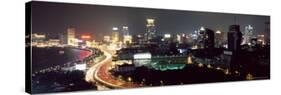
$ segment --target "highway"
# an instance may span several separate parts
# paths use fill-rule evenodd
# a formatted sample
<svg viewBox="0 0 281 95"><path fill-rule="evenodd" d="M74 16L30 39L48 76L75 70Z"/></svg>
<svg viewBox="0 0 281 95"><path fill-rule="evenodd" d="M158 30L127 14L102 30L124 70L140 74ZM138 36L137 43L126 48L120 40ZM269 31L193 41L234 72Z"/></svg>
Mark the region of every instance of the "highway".
<svg viewBox="0 0 281 95"><path fill-rule="evenodd" d="M92 83L105 85L106 87L113 88L128 88L141 87L141 85L140 84L136 84L132 82L127 82L121 79L117 78L114 76L108 71L111 66L112 62L112 54L114 54L105 48L101 47L97 48L99 49L103 52L106 57L105 59L100 62L95 64L95 65L90 68L89 69L86 73L85 80Z"/></svg>

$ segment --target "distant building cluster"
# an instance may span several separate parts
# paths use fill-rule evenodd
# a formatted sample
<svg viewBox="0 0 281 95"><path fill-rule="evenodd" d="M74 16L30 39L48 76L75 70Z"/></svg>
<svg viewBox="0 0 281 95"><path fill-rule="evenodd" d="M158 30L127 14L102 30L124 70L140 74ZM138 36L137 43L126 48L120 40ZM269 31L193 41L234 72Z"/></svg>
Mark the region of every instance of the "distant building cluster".
<svg viewBox="0 0 281 95"><path fill-rule="evenodd" d="M52 46L61 47L69 46L76 47L91 47L97 44L90 34L80 34L78 35L75 28L74 27L70 27L68 28L67 28L66 32L63 32L59 34L55 34L39 33L35 33L31 34L31 46L42 47L54 47Z"/></svg>
<svg viewBox="0 0 281 95"><path fill-rule="evenodd" d="M171 33L162 34L158 32L156 28L157 24L156 25L156 20L152 18L148 18L146 21L146 31L141 34L137 34L133 35L129 31L129 27L125 25L120 27L112 27L111 35L104 35L102 42L96 42L93 38L93 34L76 32L76 28L72 27L67 28L66 32L61 33L52 35L48 34L33 33L31 36L32 37L32 41L31 45L39 47L54 46L60 46L91 47L97 45L104 45L112 50L119 50L123 48L140 47L145 47L153 45L157 45L164 48L169 46L170 44L174 44L176 48L180 49L180 48L203 49L210 48L208 49L217 48L223 48L236 51L235 50L239 49L242 45L246 45L252 47L257 45L261 46L269 44L269 27L266 27L265 32L267 34L255 34L253 26L249 25L245 26L244 31L240 31L240 25L231 25L228 32L219 30L214 30L207 28L203 27L203 26L193 32L189 33L181 33L177 34ZM265 23L266 26L269 26L269 23Z"/></svg>
<svg viewBox="0 0 281 95"><path fill-rule="evenodd" d="M256 56L264 56L264 54L259 54L261 53L256 51L259 49L263 51L268 48L262 48L268 46L270 42L266 39L265 34L255 34L253 26L249 25L245 26L245 30L241 32L240 25L230 25L228 31L214 30L207 28L203 27L203 26L191 33L187 33L177 34L170 33L162 34L157 32L156 29L155 19L147 19L146 30L143 34L132 35L129 43L125 44L126 40L124 36L123 41L124 45L116 51L117 56L116 60L136 60L134 65L138 66L138 60L134 56L145 53L151 56L143 56L147 59L168 58L184 58L190 60L189 64L192 60L203 65L202 63L209 64L220 66L227 68L227 70L240 70L241 68L241 64L239 64L244 62L236 61L241 59L241 54L246 53L252 54L253 53L260 53ZM116 41L111 41L109 36L104 36L104 42L114 43ZM118 37L112 34L112 40ZM142 61L142 63L151 63L148 61ZM117 29L113 29L115 33ZM189 54L192 52L191 57ZM249 56L244 58L250 58ZM126 34L123 30L124 35ZM264 30L269 30L268 28Z"/></svg>

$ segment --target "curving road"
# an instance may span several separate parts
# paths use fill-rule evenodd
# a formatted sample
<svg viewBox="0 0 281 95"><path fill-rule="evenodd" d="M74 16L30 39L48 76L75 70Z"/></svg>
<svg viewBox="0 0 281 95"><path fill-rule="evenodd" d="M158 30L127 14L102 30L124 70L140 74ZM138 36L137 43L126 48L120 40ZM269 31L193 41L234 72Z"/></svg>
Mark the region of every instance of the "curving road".
<svg viewBox="0 0 281 95"><path fill-rule="evenodd" d="M136 84L132 82L127 82L121 79L119 79L114 76L108 71L111 66L112 62L112 53L108 50L105 48L101 48L103 47L99 48L97 49L99 49L103 52L106 57L105 59L100 62L95 64L95 65L90 68L89 69L86 73L86 75L85 80L89 82L98 84L102 84L111 88L129 88L140 87L143 85L139 84Z"/></svg>

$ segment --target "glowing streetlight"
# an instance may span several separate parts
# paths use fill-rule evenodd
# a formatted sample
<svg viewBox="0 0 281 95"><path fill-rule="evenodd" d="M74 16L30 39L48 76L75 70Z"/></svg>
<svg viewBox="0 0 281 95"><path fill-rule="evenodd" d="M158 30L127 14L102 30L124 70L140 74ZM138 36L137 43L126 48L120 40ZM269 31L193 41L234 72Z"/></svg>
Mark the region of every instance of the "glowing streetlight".
<svg viewBox="0 0 281 95"><path fill-rule="evenodd" d="M201 62L200 64L199 62L198 67L203 67L204 66Z"/></svg>
<svg viewBox="0 0 281 95"><path fill-rule="evenodd" d="M160 81L161 85L163 85L163 81L162 80Z"/></svg>
<svg viewBox="0 0 281 95"><path fill-rule="evenodd" d="M118 75L118 79L122 79L122 76L120 75Z"/></svg>
<svg viewBox="0 0 281 95"><path fill-rule="evenodd" d="M226 69L224 73L227 75L231 74L230 73L229 69Z"/></svg>
<svg viewBox="0 0 281 95"><path fill-rule="evenodd" d="M132 81L132 78L130 77L129 76L127 80L130 82Z"/></svg>
<svg viewBox="0 0 281 95"><path fill-rule="evenodd" d="M246 75L246 79L249 80L253 80L253 75L249 73Z"/></svg>
<svg viewBox="0 0 281 95"><path fill-rule="evenodd" d="M240 75L240 72L236 70L235 71L234 73Z"/></svg>
<svg viewBox="0 0 281 95"><path fill-rule="evenodd" d="M207 68L211 68L213 67L209 64L208 63Z"/></svg>

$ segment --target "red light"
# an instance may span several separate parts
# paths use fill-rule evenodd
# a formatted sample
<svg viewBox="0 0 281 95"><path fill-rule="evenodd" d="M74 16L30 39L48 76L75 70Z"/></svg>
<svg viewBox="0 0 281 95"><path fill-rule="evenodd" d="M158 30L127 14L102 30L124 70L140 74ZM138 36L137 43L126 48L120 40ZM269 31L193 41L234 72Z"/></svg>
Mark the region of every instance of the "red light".
<svg viewBox="0 0 281 95"><path fill-rule="evenodd" d="M84 39L91 39L91 36L89 35L82 35L81 38Z"/></svg>

